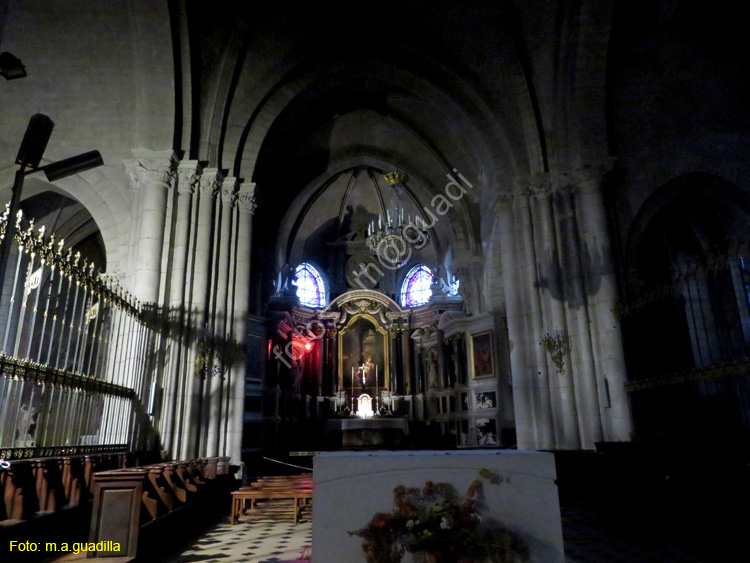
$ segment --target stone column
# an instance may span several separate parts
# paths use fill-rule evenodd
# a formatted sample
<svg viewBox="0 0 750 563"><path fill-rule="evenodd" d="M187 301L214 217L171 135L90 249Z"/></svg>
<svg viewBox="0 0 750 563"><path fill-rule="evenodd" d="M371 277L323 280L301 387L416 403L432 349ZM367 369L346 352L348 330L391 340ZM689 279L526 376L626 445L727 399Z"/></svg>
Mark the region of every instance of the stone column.
<svg viewBox="0 0 750 563"><path fill-rule="evenodd" d="M389 383L388 390L394 394L398 394L398 375L400 371L399 366L398 329L397 320L392 320L389 330L389 337L388 341L389 349Z"/></svg>
<svg viewBox="0 0 750 563"><path fill-rule="evenodd" d="M438 379L440 383L441 389L445 389L449 388L447 379L445 361L445 347L443 339L443 331L437 328L436 335L437 361Z"/></svg>
<svg viewBox="0 0 750 563"><path fill-rule="evenodd" d="M255 192L255 184L240 184L235 207L236 228L234 232L236 238L235 253L233 258L234 286L232 293L233 299L231 306L233 313L231 342L237 349L238 355L237 360L232 366L229 404L230 413L227 418L231 424L226 433L227 448L226 455L231 456L232 462L237 463L241 462L242 439L244 419L245 377L248 369L258 370L258 366L247 366L245 353L247 333L247 321L249 310L249 302L253 215L256 207ZM259 379L265 379L264 374L252 374Z"/></svg>
<svg viewBox="0 0 750 563"><path fill-rule="evenodd" d="M596 442L601 440L601 423L598 406L598 398L591 346L585 291L582 281L582 267L577 228L572 207L571 196L568 189L561 189L555 195L556 229L561 271L566 282L564 286L566 311L566 323L571 346L570 361L570 371L573 377L579 432L579 447L586 449L594 449Z"/></svg>
<svg viewBox="0 0 750 563"><path fill-rule="evenodd" d="M162 279L162 256L163 258L169 192L175 174L176 158L172 151L154 151L139 149L133 151L135 159L124 161L126 171L135 190L140 191L141 206L138 212L140 219L137 241L135 270L133 280L133 294L146 307L157 307ZM132 385L144 403L149 400L148 394L151 388L154 377L158 377L160 370L141 369L137 382L133 380ZM126 363L134 374L140 358L138 350L132 349L128 351L131 360Z"/></svg>
<svg viewBox="0 0 750 563"><path fill-rule="evenodd" d="M185 365L187 358L185 344L185 325L187 318L185 310L185 295L188 261L189 237L192 226L191 222L192 200L200 174L200 163L195 160L181 161L178 170L178 176L172 270L169 296L170 346L171 350L167 372L171 379L164 384L164 406L161 423L162 433L165 449L176 456L178 452L173 449L178 438L179 421L181 416L182 397L184 393L186 379L192 376L192 370Z"/></svg>
<svg viewBox="0 0 750 563"><path fill-rule="evenodd" d="M201 446L200 436L203 423L202 414L202 400L204 381L195 374L194 369L197 351L196 342L206 338L206 330L209 282L212 278L210 270L211 258L211 234L213 226L212 220L215 198L221 179L216 168L206 168L201 176L198 197L194 198L197 208L194 250L189 258L192 270L192 276L188 281L190 289L186 301L190 308L189 319L191 348L187 363L190 374L186 391L186 406L183 418L183 440L181 446L181 457L186 459L205 455L205 445Z"/></svg>
<svg viewBox="0 0 750 563"><path fill-rule="evenodd" d="M219 226L218 231L214 230L216 234L214 251L216 268L215 273L216 277L212 292L215 297L212 309L212 338L216 363L220 370L218 374L211 378L209 396L207 451L209 456L219 456L222 441L221 437L224 397L229 395L224 386L225 379L229 385L230 375L227 371L227 355L231 353L230 335L232 330L228 305L231 248L230 248L236 181L235 177L227 177L222 182L220 194L221 202L216 214L216 222Z"/></svg>
<svg viewBox="0 0 750 563"><path fill-rule="evenodd" d="M326 339L328 343L328 353L330 369L330 373L332 374L332 379L335 379L334 389L337 391L347 389L344 379L339 380L338 353L338 330L333 322L329 325L327 322L326 333Z"/></svg>
<svg viewBox="0 0 750 563"><path fill-rule="evenodd" d="M588 297L595 358L598 376L607 380L601 391L606 394L608 386L609 396L601 400L602 418L606 422L604 439L611 441L626 441L631 439L633 429L627 394L625 390L626 374L620 322L613 313L617 292L611 241L608 228L606 211L602 191L603 169L583 177L578 183L576 211L581 237L581 244L594 259L592 263L598 266L585 273L587 287L598 287L597 291L590 291Z"/></svg>
<svg viewBox="0 0 750 563"><path fill-rule="evenodd" d="M161 278L161 262L163 249L168 193L174 177L176 158L172 151L158 151L134 150L135 159L124 162L133 188L142 190L140 214L140 223L137 246L133 292L141 302L155 304L158 298Z"/></svg>
<svg viewBox="0 0 750 563"><path fill-rule="evenodd" d="M533 377L534 366L530 356L530 346L526 323L527 283L524 267L533 257L523 257L519 247L523 239L519 231L522 227L517 224L517 217L526 212L527 202L522 200L519 211L514 212L514 200L512 194L499 198L495 208L495 213L499 227L500 252L504 279L509 341L511 349L510 357L513 393L513 399L518 449L536 449L536 443L533 401L533 391L529 379Z"/></svg>
<svg viewBox="0 0 750 563"><path fill-rule="evenodd" d="M547 274L548 278L547 292L543 297L545 330L561 331L570 341L570 335L568 327L569 320L566 314L566 301L573 293L570 283L570 265L565 262L565 243L561 237L559 211L553 204L553 200L560 195L553 193L551 185L547 185L538 199L539 209L539 221L542 229L539 236L540 240L549 242L545 252L551 269ZM565 354L563 372L558 374L548 350L544 352L550 374L550 380L556 436L556 447L563 449L580 449L580 415L577 407L580 403L579 391L576 386L575 367L572 363L570 353ZM543 337L545 333L539 333L539 340Z"/></svg>
<svg viewBox="0 0 750 563"><path fill-rule="evenodd" d="M404 395L415 395L418 391L418 387L415 380L416 375L413 369L413 365L410 334L411 332L407 326L402 326L400 330L400 334L402 349L402 353L404 373L403 379L404 391Z"/></svg>
<svg viewBox="0 0 750 563"><path fill-rule="evenodd" d="M544 280L545 288L534 293L538 315L535 320L534 328L537 371L547 384L553 425L553 447L564 449L577 449L580 445L578 418L572 367L569 355L565 357L566 370L559 374L548 352L540 345L546 330L559 330L568 336L568 326L565 311L565 282L562 270L566 266L560 254L557 229L555 228L556 220L551 203L553 196L547 185L534 197L535 205L531 206L537 257L538 262L544 261L546 268L539 273L539 278Z"/></svg>

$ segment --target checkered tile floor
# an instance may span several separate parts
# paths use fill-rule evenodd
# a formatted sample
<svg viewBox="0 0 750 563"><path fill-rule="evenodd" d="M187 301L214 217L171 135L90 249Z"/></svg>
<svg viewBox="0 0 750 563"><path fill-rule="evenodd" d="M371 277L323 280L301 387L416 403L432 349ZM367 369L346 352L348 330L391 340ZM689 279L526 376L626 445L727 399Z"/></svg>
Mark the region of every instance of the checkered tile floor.
<svg viewBox="0 0 750 563"><path fill-rule="evenodd" d="M258 563L277 563L300 560L307 548L311 547L311 519L309 510L304 511L298 524L289 523L288 510L283 500L271 502L263 506L253 515L242 519L238 524L231 527L228 516L176 558L170 563L190 563L194 562L209 563L231 562ZM278 514L283 509L284 515Z"/></svg>
<svg viewBox="0 0 750 563"><path fill-rule="evenodd" d="M658 529L647 533L628 530L608 523L597 514L583 510L563 508L562 518L566 563L739 563L747 560L703 547L689 547L683 540L677 544L659 535ZM301 561L304 550L311 546L311 520L309 510L303 513L303 517L297 525L288 522L287 508L272 504L262 507L253 517L246 517L237 525L230 527L228 517L218 524L180 555L168 563L211 562L277 563Z"/></svg>

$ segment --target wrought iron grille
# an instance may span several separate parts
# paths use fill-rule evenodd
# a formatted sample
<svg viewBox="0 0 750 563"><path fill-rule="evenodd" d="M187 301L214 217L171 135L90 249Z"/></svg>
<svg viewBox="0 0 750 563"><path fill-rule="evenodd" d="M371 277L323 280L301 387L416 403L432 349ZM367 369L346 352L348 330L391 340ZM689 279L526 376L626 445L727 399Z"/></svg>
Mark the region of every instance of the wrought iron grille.
<svg viewBox="0 0 750 563"><path fill-rule="evenodd" d="M56 239L18 213L13 240L5 240L8 212L8 206L0 218L0 244L12 244L0 304L0 460L68 454L119 451L138 448L144 426L149 422L140 405L145 404L149 387L146 377L152 360L148 352L154 341L154 332L144 320L141 304L115 281L96 271L96 267Z"/></svg>

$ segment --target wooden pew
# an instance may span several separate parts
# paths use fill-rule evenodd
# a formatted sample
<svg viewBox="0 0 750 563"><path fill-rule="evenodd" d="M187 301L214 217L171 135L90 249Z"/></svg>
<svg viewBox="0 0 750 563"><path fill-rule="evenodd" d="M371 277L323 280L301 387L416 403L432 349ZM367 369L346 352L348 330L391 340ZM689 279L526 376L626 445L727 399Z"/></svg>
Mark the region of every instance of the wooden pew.
<svg viewBox="0 0 750 563"><path fill-rule="evenodd" d="M291 499L292 521L298 523L300 513L302 509L312 498L312 477L308 475L299 475L297 476L268 476L260 478L249 486L244 486L232 493L231 525L235 524L246 509L247 501L250 500L250 510L255 510L257 500Z"/></svg>
<svg viewBox="0 0 750 563"><path fill-rule="evenodd" d="M121 530L127 530L127 549L123 548L128 557L136 555L139 533L153 533L161 528L162 521L192 505L194 501L201 503L211 499L217 492L228 488L231 478L227 471L219 470L219 458L160 463L138 467L113 470L94 474L95 497L89 541L95 543L104 539L110 539L112 535L122 535ZM128 525L123 528L121 516L119 525L108 514L128 514ZM106 553L97 553L88 557L107 557ZM218 470L224 473L217 477ZM107 494L116 490L117 494ZM192 514L188 511L182 514Z"/></svg>

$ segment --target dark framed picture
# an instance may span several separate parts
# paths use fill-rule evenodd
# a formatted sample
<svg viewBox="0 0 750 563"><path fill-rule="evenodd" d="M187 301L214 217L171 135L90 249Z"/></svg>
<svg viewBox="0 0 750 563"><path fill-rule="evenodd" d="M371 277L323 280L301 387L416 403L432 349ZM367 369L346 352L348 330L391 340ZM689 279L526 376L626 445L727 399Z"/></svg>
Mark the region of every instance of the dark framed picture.
<svg viewBox="0 0 750 563"><path fill-rule="evenodd" d="M493 338L493 331L487 331L482 333L471 335L472 373L474 379L490 377L494 376Z"/></svg>
<svg viewBox="0 0 750 563"><path fill-rule="evenodd" d="M469 446L469 420L461 420L458 426L458 438L457 445L464 447Z"/></svg>
<svg viewBox="0 0 750 563"><path fill-rule="evenodd" d="M495 418L478 418L475 420L475 424L477 439L477 445L480 447L490 447L498 445L496 422Z"/></svg>
<svg viewBox="0 0 750 563"><path fill-rule="evenodd" d="M495 409L497 406L496 391L490 391L488 392L476 392L475 396L476 398L476 409Z"/></svg>

